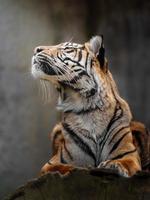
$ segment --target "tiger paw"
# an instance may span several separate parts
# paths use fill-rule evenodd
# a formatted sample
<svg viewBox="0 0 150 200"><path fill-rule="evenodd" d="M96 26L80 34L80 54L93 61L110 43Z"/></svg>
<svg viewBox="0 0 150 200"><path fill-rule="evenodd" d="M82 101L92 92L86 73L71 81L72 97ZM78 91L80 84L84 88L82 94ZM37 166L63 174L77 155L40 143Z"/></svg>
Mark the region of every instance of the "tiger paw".
<svg viewBox="0 0 150 200"><path fill-rule="evenodd" d="M75 168L71 165L63 164L54 164L46 163L42 168L40 174L41 175L43 175L49 173L59 173L61 175L65 176L71 173L74 169Z"/></svg>
<svg viewBox="0 0 150 200"><path fill-rule="evenodd" d="M115 171L120 175L124 177L130 177L129 171L122 165L122 163L116 160L117 161L112 160L114 161L108 160L107 161L101 162L98 167L99 168L105 169L103 168L107 169L111 169Z"/></svg>

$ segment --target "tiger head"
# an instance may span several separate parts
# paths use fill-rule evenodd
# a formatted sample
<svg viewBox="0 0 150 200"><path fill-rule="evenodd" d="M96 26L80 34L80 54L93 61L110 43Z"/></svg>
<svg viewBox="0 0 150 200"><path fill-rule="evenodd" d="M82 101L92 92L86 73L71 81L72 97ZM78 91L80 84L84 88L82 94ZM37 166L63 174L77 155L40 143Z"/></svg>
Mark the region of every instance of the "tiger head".
<svg viewBox="0 0 150 200"><path fill-rule="evenodd" d="M108 72L107 65L107 61L105 57L105 51L103 41L103 36L95 36L90 39L90 41L84 44L80 44L69 42L62 43L55 46L40 46L35 48L34 53L32 60L32 73L35 78L38 78L43 80L47 80L51 82L59 89L63 89L63 91L67 91L65 96L67 96L69 93L74 94L74 99L80 98L84 103L94 99L93 105L95 105L95 99L97 99L97 103L102 104L102 98L98 100L98 97L101 97L102 90L107 86L105 85L107 81L105 76ZM107 94L103 94L103 96L107 96Z"/></svg>

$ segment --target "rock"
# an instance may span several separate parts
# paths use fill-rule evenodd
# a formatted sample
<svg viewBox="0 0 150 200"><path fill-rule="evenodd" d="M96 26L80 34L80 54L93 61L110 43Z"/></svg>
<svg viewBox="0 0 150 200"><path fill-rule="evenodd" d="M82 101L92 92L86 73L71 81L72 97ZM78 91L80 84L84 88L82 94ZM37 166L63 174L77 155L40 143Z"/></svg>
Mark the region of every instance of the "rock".
<svg viewBox="0 0 150 200"><path fill-rule="evenodd" d="M77 170L73 171L69 176L62 177L58 174L47 174L37 179L32 180L16 190L13 194L9 195L5 200L65 200L100 200L150 200L150 173L146 172L141 172L134 176L130 178L125 178L121 177L112 171L95 169L96 170Z"/></svg>

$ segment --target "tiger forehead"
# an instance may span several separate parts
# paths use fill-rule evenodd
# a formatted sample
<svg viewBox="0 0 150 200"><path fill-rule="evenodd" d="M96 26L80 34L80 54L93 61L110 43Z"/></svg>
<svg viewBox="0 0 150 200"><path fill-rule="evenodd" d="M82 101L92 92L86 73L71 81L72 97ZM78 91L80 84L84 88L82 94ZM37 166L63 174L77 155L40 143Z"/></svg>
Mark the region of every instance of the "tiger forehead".
<svg viewBox="0 0 150 200"><path fill-rule="evenodd" d="M76 43L66 42L65 43L61 43L59 47L57 48L63 49L72 48L76 49L80 48L84 48L84 45Z"/></svg>
<svg viewBox="0 0 150 200"><path fill-rule="evenodd" d="M71 50L75 50L75 51L79 49L80 50L86 49L85 48L85 46L80 44L68 42L64 42L66 43L62 43L55 46L50 46L43 48L44 50L43 49L44 53L51 55L49 54L53 54L53 55L58 53L60 51Z"/></svg>
<svg viewBox="0 0 150 200"><path fill-rule="evenodd" d="M58 50L56 49L58 48L47 48L43 50L44 53L48 55L57 55Z"/></svg>

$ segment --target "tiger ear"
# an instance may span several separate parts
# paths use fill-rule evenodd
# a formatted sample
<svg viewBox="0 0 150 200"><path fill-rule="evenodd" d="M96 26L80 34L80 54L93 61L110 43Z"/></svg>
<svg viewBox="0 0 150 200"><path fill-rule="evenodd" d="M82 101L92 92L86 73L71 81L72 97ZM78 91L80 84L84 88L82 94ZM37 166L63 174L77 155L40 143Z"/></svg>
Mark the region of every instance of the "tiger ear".
<svg viewBox="0 0 150 200"><path fill-rule="evenodd" d="M103 41L103 35L99 35L101 36L95 36L90 39L89 45L90 51L92 51L95 55L99 61L100 63L100 65L103 69L105 62L105 51Z"/></svg>

